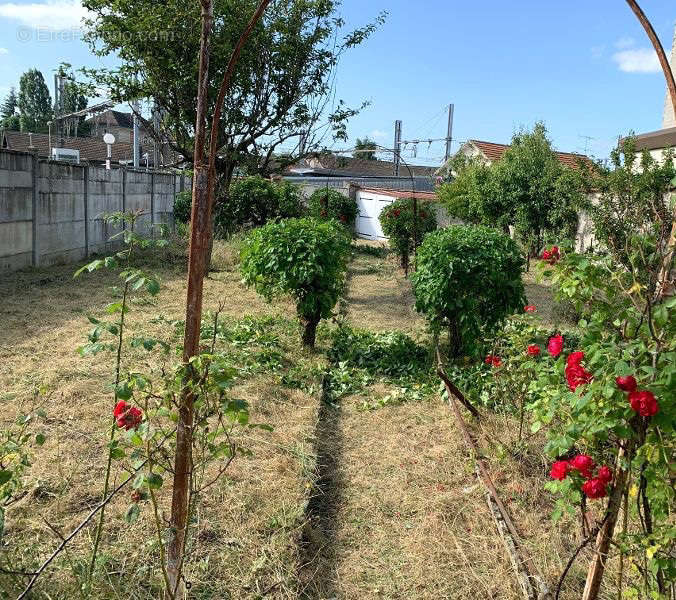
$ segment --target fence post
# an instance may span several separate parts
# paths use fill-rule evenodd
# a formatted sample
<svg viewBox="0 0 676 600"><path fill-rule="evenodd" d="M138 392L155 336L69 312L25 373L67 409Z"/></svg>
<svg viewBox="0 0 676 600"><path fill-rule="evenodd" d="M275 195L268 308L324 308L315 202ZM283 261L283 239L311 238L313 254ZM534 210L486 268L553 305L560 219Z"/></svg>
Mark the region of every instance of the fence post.
<svg viewBox="0 0 676 600"><path fill-rule="evenodd" d="M151 237L154 238L155 236L155 230L154 226L155 222L155 173L151 171L150 176L150 201L151 223Z"/></svg>
<svg viewBox="0 0 676 600"><path fill-rule="evenodd" d="M89 210L88 206L89 188L89 169L88 165L83 165L83 180L84 224L85 258L89 258Z"/></svg>
<svg viewBox="0 0 676 600"><path fill-rule="evenodd" d="M32 156L32 170L31 174L32 180L32 254L31 261L33 267L38 267L40 263L39 228L39 193L38 184L39 180L38 176L39 162L38 153L36 149Z"/></svg>

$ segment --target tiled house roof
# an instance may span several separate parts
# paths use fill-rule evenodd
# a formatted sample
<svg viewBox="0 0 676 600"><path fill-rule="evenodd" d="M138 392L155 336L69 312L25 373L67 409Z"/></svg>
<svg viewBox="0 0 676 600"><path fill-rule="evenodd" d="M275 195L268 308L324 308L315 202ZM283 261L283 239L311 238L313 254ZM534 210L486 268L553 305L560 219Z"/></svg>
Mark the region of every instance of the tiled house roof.
<svg viewBox="0 0 676 600"><path fill-rule="evenodd" d="M349 157L326 153L304 159L286 168L285 174L290 175L325 176L352 177L392 177L394 173L394 163L390 161L376 160ZM432 176L437 168L417 165L409 165L412 175L417 177L424 176ZM409 171L403 160L400 164L400 177L410 177Z"/></svg>
<svg viewBox="0 0 676 600"><path fill-rule="evenodd" d="M9 131L3 131L0 136L0 147L8 149L29 152L37 150L39 157L49 157L49 134ZM71 137L62 139L52 134L52 147L62 147L80 151L80 160L105 162L107 155L107 146L101 139L93 137ZM133 160L133 144L119 142L112 145L112 161L116 162L128 160ZM33 148L30 148L32 138Z"/></svg>
<svg viewBox="0 0 676 600"><path fill-rule="evenodd" d="M469 140L469 142L478 148L491 163L499 160L510 146L508 145L476 140ZM564 165L571 168L578 168L580 160L584 163L592 163L590 158L582 154L559 152L555 152L559 161Z"/></svg>

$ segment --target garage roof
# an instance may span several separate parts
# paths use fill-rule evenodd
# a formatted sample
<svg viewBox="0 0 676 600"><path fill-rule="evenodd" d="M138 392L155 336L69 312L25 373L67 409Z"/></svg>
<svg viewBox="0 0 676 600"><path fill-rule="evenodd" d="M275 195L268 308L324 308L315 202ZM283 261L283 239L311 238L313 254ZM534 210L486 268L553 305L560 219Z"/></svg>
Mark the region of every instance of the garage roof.
<svg viewBox="0 0 676 600"><path fill-rule="evenodd" d="M393 197L394 198L407 198L405 199L416 198L422 200L437 200L438 198L436 192L414 191L399 190L391 189L358 187L360 191L370 192Z"/></svg>

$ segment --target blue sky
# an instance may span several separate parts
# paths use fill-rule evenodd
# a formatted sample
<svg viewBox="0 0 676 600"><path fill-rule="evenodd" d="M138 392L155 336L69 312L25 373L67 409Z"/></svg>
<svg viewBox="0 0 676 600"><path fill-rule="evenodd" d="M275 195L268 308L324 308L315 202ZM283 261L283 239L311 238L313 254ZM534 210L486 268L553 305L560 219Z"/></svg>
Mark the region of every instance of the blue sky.
<svg viewBox="0 0 676 600"><path fill-rule="evenodd" d="M469 138L508 143L514 130L543 119L557 148L563 151L583 151L604 158L620 134L655 130L660 127L666 86L647 38L632 12L623 0L576 0L567 3L524 0L510 3L497 0L467 2L456 0L344 0L341 10L349 26L362 25L383 10L390 12L386 23L366 44L344 56L337 76L337 96L352 104L369 99L372 104L349 124L350 142L367 135L391 148L395 119L402 119L404 139L444 137L446 128L445 105L455 103L454 146ZM102 64L88 53L75 28L82 13L77 0L0 0L0 95L4 95L25 69L36 66L50 82L52 70L63 60L76 66ZM665 0L641 0L641 4L669 53L676 21L676 5ZM443 153L443 143L419 146L417 163L436 164Z"/></svg>

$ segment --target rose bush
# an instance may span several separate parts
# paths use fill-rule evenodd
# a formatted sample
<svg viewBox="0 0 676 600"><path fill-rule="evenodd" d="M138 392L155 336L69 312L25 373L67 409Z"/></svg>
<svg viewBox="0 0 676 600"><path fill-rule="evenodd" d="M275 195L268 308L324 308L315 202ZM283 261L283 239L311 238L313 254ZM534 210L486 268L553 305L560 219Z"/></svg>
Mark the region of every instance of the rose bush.
<svg viewBox="0 0 676 600"><path fill-rule="evenodd" d="M437 229L436 215L433 204L417 202L417 214L414 214L414 207L413 200L409 198L395 200L381 211L379 218L383 231L388 238L390 246L400 258L401 267L408 273L410 255L421 245L426 234Z"/></svg>
<svg viewBox="0 0 676 600"><path fill-rule="evenodd" d="M309 197L308 204L309 215L318 220L327 220L332 219L337 221L350 230L353 230L358 211L356 200L345 195L337 190L329 188L319 188Z"/></svg>

